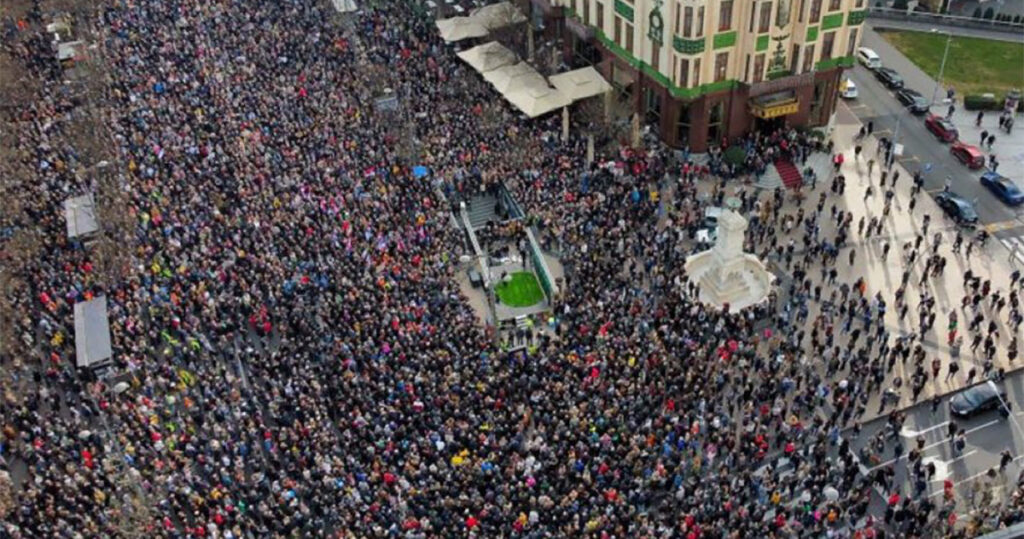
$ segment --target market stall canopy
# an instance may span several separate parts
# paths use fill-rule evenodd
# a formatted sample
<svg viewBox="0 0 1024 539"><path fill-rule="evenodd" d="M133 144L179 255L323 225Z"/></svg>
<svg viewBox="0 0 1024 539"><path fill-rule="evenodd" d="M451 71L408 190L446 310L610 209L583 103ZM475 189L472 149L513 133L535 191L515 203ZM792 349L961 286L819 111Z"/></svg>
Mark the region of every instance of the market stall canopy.
<svg viewBox="0 0 1024 539"><path fill-rule="evenodd" d="M516 7L510 2L506 1L489 5L475 9L470 12L470 17L490 31L527 21L526 16Z"/></svg>
<svg viewBox="0 0 1024 539"><path fill-rule="evenodd" d="M592 67L586 67L581 69L559 74L549 77L549 82L556 88L573 101L584 99L602 94L611 90L612 86L603 78L597 70Z"/></svg>
<svg viewBox="0 0 1024 539"><path fill-rule="evenodd" d="M502 67L516 63L518 59L513 52L497 42L489 42L457 53L458 57L467 63L479 73L486 73Z"/></svg>
<svg viewBox="0 0 1024 539"><path fill-rule="evenodd" d="M103 366L112 356L111 338L106 300L105 296L100 296L88 301L76 303L74 307L74 316L76 359L76 364L79 368Z"/></svg>
<svg viewBox="0 0 1024 539"><path fill-rule="evenodd" d="M81 236L90 234L97 231L99 227L95 211L95 205L92 194L91 193L64 200L64 204L67 232L68 238L75 238Z"/></svg>
<svg viewBox="0 0 1024 539"><path fill-rule="evenodd" d="M460 41L465 39L483 37L487 35L488 31L486 27L476 20L470 17L453 17L451 18L435 21L443 40L450 43Z"/></svg>
<svg viewBox="0 0 1024 539"><path fill-rule="evenodd" d="M525 62L518 62L520 63L505 66L483 74L485 80L494 86L497 91L504 95L519 88L538 87L548 87L547 81L529 64Z"/></svg>
<svg viewBox="0 0 1024 539"><path fill-rule="evenodd" d="M572 100L560 91L546 86L521 87L504 95L507 100L530 118L536 117L571 104Z"/></svg>

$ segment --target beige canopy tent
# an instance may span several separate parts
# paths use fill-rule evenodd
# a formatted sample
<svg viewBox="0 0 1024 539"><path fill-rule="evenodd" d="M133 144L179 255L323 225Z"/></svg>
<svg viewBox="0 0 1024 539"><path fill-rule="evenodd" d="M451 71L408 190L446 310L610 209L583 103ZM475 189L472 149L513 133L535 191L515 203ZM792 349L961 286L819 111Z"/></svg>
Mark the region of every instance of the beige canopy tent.
<svg viewBox="0 0 1024 539"><path fill-rule="evenodd" d="M436 21L437 26L441 37L447 42L457 42L465 39L483 37L487 35L488 31L486 27L476 20L470 17L455 17Z"/></svg>
<svg viewBox="0 0 1024 539"><path fill-rule="evenodd" d="M502 67L516 63L518 59L513 52L497 42L490 42L456 53L460 58L474 68L477 72L486 73Z"/></svg>
<svg viewBox="0 0 1024 539"><path fill-rule="evenodd" d="M505 98L513 105L529 117L533 118L567 106L571 103L570 99L558 90L545 86L520 87L506 94Z"/></svg>
<svg viewBox="0 0 1024 539"><path fill-rule="evenodd" d="M520 63L505 66L483 74L485 80L494 86L497 91L503 95L518 88L539 86L542 87L548 87L546 80L529 64L525 62L518 62Z"/></svg>
<svg viewBox="0 0 1024 539"><path fill-rule="evenodd" d="M611 90L612 86L603 78L597 70L591 67L584 68L555 75L548 78L550 83L573 101L584 99L602 94Z"/></svg>
<svg viewBox="0 0 1024 539"><path fill-rule="evenodd" d="M505 1L474 9L470 13L470 17L482 25L488 30L495 30L503 27L521 23L527 21L526 16L516 7L511 2Z"/></svg>

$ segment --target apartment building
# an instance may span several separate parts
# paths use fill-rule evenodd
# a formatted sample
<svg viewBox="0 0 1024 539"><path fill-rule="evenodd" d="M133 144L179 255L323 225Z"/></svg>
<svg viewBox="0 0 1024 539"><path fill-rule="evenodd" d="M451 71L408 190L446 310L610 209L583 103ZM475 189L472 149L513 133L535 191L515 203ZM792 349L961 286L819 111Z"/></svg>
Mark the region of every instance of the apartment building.
<svg viewBox="0 0 1024 539"><path fill-rule="evenodd" d="M853 65L869 0L529 0L532 21L562 35L564 58L572 64L593 63L616 87L617 97L633 108L671 146L702 152L710 145L755 129L772 129L782 126L821 126L827 124L835 108L842 70Z"/></svg>

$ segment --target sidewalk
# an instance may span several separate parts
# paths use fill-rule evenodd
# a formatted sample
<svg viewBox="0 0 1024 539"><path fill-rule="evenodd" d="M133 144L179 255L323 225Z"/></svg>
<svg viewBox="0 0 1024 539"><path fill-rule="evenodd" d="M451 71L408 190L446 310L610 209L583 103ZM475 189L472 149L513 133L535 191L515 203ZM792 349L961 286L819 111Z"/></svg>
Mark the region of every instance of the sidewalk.
<svg viewBox="0 0 1024 539"><path fill-rule="evenodd" d="M959 309L964 294L963 275L968 269L983 280L992 279L992 291L1006 290L1012 270L1009 251L1000 242L990 240L984 248L975 248L970 258L951 251L958 227L944 215L931 196L923 192L918 195L913 215L909 211L910 192L913 185L912 173L898 164L893 167L900 175L891 212L884 222L882 235L867 239L857 234L857 224L862 217L867 221L876 216L881 219L885 193L878 186L880 172L877 164L869 179L866 161L874 157L876 144L874 140L864 141L860 160L854 159L853 140L861 125L851 114L838 120L833 136L837 149L844 153L845 159L841 172L846 178L846 190L842 198L832 194L826 201L826 212L832 204L853 214L850 242L852 246L839 251L838 281L851 283L861 276L867 280L867 298L880 292L887 303L886 326L894 336L919 331L917 308L925 290L934 297L936 318L933 329L923 336L923 345L927 354L924 365L929 378L931 358L938 357L943 363L938 380L929 379L920 396L921 400L965 387L967 372L973 367L978 368L974 383L982 379L983 357L971 352L968 314ZM925 263L920 255L912 265L902 258L902 244L913 241L921 232L924 214L931 214L931 225L920 251L930 251L934 234L939 231L944 237L936 252L948 260L944 275L927 280L923 290L917 286ZM958 335L965 337L959 360L961 370L951 381L944 381L952 357L945 331L952 311L959 313ZM894 376L901 376L904 382L898 407L911 405L911 379L914 367L911 359L905 366L898 361L881 387L891 387ZM997 318L1000 336L993 368L1012 368L1005 354L1012 330L1004 323L1008 310L1007 306ZM910 310L902 322L893 301L905 268L910 268L911 274L905 296ZM804 203L805 212L813 210L820 192L829 190L829 182L820 182ZM874 395L861 422L876 418L881 395ZM825 237L833 236L835 227L826 217L821 220ZM873 182L875 194L864 201L869 182ZM847 262L850 249L856 250L855 262L851 267ZM983 326L987 326L990 311L986 300L981 311L987 316ZM887 258L882 258L883 246L887 241L891 248ZM810 322L817 316L817 305L812 303ZM965 242L974 236L974 231L965 230ZM837 342L847 338L837 329ZM817 268L812 268L808 274L817 278ZM1024 366L1024 360L1019 360L1016 365ZM885 414L894 408L887 406Z"/></svg>

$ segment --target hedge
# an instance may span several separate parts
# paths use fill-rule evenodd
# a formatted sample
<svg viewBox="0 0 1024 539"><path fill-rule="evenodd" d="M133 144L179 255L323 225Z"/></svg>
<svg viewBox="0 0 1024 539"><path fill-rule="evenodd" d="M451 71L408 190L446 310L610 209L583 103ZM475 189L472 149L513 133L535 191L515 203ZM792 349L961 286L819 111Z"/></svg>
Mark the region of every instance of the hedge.
<svg viewBox="0 0 1024 539"><path fill-rule="evenodd" d="M963 103L966 110L979 110L998 111L1003 109L1003 99L981 95L968 95L964 97ZM1024 112L1024 100L1018 101L1018 110Z"/></svg>

